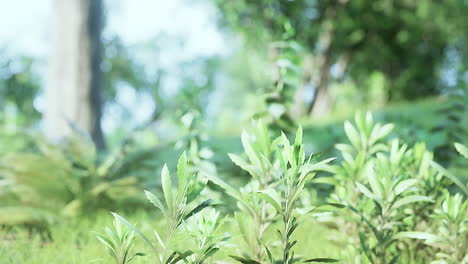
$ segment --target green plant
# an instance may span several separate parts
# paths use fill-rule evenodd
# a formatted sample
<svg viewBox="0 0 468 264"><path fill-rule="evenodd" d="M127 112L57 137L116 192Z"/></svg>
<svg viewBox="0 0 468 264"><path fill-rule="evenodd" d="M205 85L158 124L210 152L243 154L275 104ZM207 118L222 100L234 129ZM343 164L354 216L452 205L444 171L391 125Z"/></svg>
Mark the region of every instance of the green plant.
<svg viewBox="0 0 468 264"><path fill-rule="evenodd" d="M468 88L461 86L456 88L452 88L447 94L448 100L448 104L439 111L445 118L437 123L432 129L432 131L440 135L442 141L436 146L435 151L438 160L444 165L457 165L459 156L452 146L453 142L460 142L466 144L466 132L468 128L466 124L468 120L467 121L468 108L465 106L468 99Z"/></svg>
<svg viewBox="0 0 468 264"><path fill-rule="evenodd" d="M344 130L350 144L340 143L336 144L336 147L340 152L342 159L341 163L326 169L332 173L332 177L326 177L318 178L317 181L334 185L334 193L331 193L330 202L340 202L344 201L348 204L357 206L361 201L361 196L356 186L356 182L367 183L367 177L366 172L371 166L372 161L378 154L388 150L388 146L385 141L386 137L391 133L394 127L393 124L386 124L374 123L371 113L357 113L355 116L355 125L348 121L344 121ZM339 217L335 217L328 221L330 225L338 230L338 236L334 242L347 249L342 252L342 257L351 263L360 263L363 261L358 253L358 249L355 245L359 244L359 237L357 236L361 222L355 219L355 216L349 212L344 212Z"/></svg>
<svg viewBox="0 0 468 264"><path fill-rule="evenodd" d="M114 226L114 230L108 227L105 227L105 234L100 233L96 233L97 238L106 248L109 255L112 256L116 264L125 264L129 263L137 256L142 256L142 253L131 253L134 246L134 242L135 234L126 227L115 217L113 222Z"/></svg>
<svg viewBox="0 0 468 264"><path fill-rule="evenodd" d="M207 177L214 183L218 185L226 191L226 193L236 199L239 211L235 213L235 218L243 239L247 246L247 250L242 253L243 257L236 258L247 259L260 262L266 258L262 244L266 230L272 223L276 215L272 207L268 203L256 194L260 191L269 189L276 184L278 177L276 169L273 164L273 155L277 140L274 142L270 137L268 128L262 121L254 122L251 133L243 131L241 138L247 160L235 154L228 154L233 163L249 173L252 178L249 183L240 190L237 190L225 182L220 178L213 174L208 174Z"/></svg>
<svg viewBox="0 0 468 264"><path fill-rule="evenodd" d="M436 224L438 227L438 236L433 240L426 241L431 244L433 244L442 250L435 255L441 260L436 263L448 263L452 264L459 263L468 263L468 254L466 250L468 247L468 201L459 194L453 195L447 194L441 208L437 209L434 216Z"/></svg>
<svg viewBox="0 0 468 264"><path fill-rule="evenodd" d="M204 187L206 180L201 179L199 173L192 171L193 167L190 167L185 151L179 158L177 168L177 177L178 181L177 188L174 190L172 186L172 180L166 165L162 168L161 178L162 188L164 196L164 203L155 195L149 191L145 191L147 198L154 206L158 208L166 220L166 230L163 237L158 231L154 230L154 234L157 240L157 244L153 242L133 225L124 218L114 213L114 216L133 230L152 250L158 263L173 264L185 259L195 253L191 250L179 251L170 247L177 232L180 231L182 223L205 208L213 204L213 200L206 200L194 206L195 199L199 196Z"/></svg>
<svg viewBox="0 0 468 264"><path fill-rule="evenodd" d="M467 147L460 143L456 142L455 144L454 142L454 146L457 151L466 159L468 159L468 147Z"/></svg>
<svg viewBox="0 0 468 264"><path fill-rule="evenodd" d="M254 117L257 118L267 119L271 121L270 128L276 131L294 132L296 125L293 119L297 117L295 112L300 112L300 109L293 109L295 97L295 93L299 86L302 73L300 66L303 49L298 43L291 38L294 32L290 24L285 24L285 32L283 35L283 40L272 43L270 48L272 56L274 60L272 87L265 92L264 99L265 109L255 114Z"/></svg>
<svg viewBox="0 0 468 264"><path fill-rule="evenodd" d="M291 237L300 223L299 217L302 213L324 209L324 207L309 208L308 210L298 210L298 201L303 193L305 186L313 177L316 171L322 169L332 158L311 165L312 154L306 161L302 139L302 127L297 130L295 144L291 145L285 134L274 140L270 140L267 127L260 122L254 125L253 133L249 134L245 131L242 135L242 141L248 160L247 161L236 155L230 154L231 160L237 165L248 172L253 178L240 192L212 174L209 178L211 181L223 188L226 192L237 200L240 211L234 214L243 238L251 250L249 254L231 257L242 263L276 263L272 250L265 243L265 235L268 228L280 218L282 222L282 230L278 229L282 263L311 262L334 262L334 259L322 258L307 259L303 258L295 258L293 248L298 242ZM330 208L343 206L335 203L326 205Z"/></svg>
<svg viewBox="0 0 468 264"><path fill-rule="evenodd" d="M0 161L0 177L4 183L1 187L0 211L2 216L0 220L2 224L28 224L44 226L63 216L75 216L84 214L100 208L115 209L121 204L134 200L137 192L137 187L141 180L138 173L149 168L144 162L153 157L144 150L134 150L129 144L124 144L116 150L103 158L99 157L91 140L85 137L73 137L58 145L50 144L39 138L36 142L37 151L8 153Z"/></svg>
<svg viewBox="0 0 468 264"><path fill-rule="evenodd" d="M405 229L403 220L407 214L403 210L411 204L417 202L429 202L433 200L429 197L418 194L417 179L413 179L410 175L406 175L398 166L406 158L406 146L399 147L397 141L393 141L391 149L388 156L381 154L367 167L366 172L368 184L364 185L356 182L356 186L359 190L366 198L357 208L349 204L350 209L359 215L370 231L360 227L359 236L362 251L370 263L382 264L391 263L396 263L400 255L396 249L392 249L398 238L402 237L402 233L397 232L401 229ZM372 238L368 234L372 234Z"/></svg>
<svg viewBox="0 0 468 264"><path fill-rule="evenodd" d="M323 166L334 159L329 159L313 164L310 163L312 155L306 160L305 152L302 143L302 127L297 130L295 141L292 146L284 133L282 134L280 142L281 146L277 146L276 153L279 163L281 171L279 182L279 193L273 189L259 191L259 196L272 205L280 216L282 223L282 230L278 229L277 230L281 244L282 259L281 263L288 264L310 262L338 262L338 260L327 258L313 258L309 259L299 258L295 258L294 247L298 241L293 239L292 235L300 223L298 218L297 205L298 200L304 190L306 184L312 180L318 170L323 169ZM268 247L265 247L269 258L269 263L274 264L277 262ZM342 204L327 204L331 206L342 208ZM321 207L317 207L310 210L309 212L319 209Z"/></svg>
<svg viewBox="0 0 468 264"><path fill-rule="evenodd" d="M384 125L374 123L370 112L365 115L358 113L355 118L356 127L349 122L345 122L345 132L351 144L337 144L337 148L341 151L343 159L342 163L329 169L334 173L333 177L322 179L323 182L329 182L335 185L335 191L330 200L346 203L349 207L359 218L345 213L341 219L333 219L339 224L335 227L344 235L345 244L349 245L343 256L351 263L388 263L392 261L396 262L398 258L409 261L411 253L418 252L419 248L417 244L402 246L399 239L399 233L414 230L425 225L430 221L429 216L433 207L432 203L415 203L422 201L434 201L438 199L438 194L446 185L441 173L433 166L432 155L426 151L424 145L418 144L413 148L400 144L397 139L386 144L385 139L394 127L390 124ZM355 247L356 243L362 245L359 249Z"/></svg>
<svg viewBox="0 0 468 264"><path fill-rule="evenodd" d="M460 189L465 192L465 197L458 193L453 196L444 190L440 197L437 207L432 211L429 217L434 219L433 232L434 234L426 232L407 232L406 237L423 240L427 244L437 249L437 252L431 257L439 259L431 263L445 264L468 263L468 254L465 249L468 248L468 202L466 198L467 193L466 189L456 177L450 174L442 167L438 166L438 170L448 175L450 179L454 179ZM455 149L464 157L468 159L468 149L460 143L454 143Z"/></svg>
<svg viewBox="0 0 468 264"><path fill-rule="evenodd" d="M468 246L468 224L467 220L468 216L468 202L460 194L452 195L446 193L444 197L445 198L431 216L434 220L435 233L421 232L405 232L399 233L400 237L412 238L422 240L427 244L431 246L435 249L431 257L438 260L430 262L434 264L449 264L468 263L468 253L465 251Z"/></svg>
<svg viewBox="0 0 468 264"><path fill-rule="evenodd" d="M432 228L433 224L433 220L431 217L438 206L444 198L446 190L454 183L448 177L444 177L444 175L439 168L441 168L433 159L433 154L427 150L425 144L421 143L417 143L412 148L408 150L408 154L405 159L405 163L400 165L405 172L418 181L418 194L433 198L434 203L416 203L412 204L406 210L408 215L402 220L405 224L401 229L402 232L407 232L407 230L428 230ZM428 262L432 259L430 256L434 254L433 249L429 247L421 240L400 240L399 244L399 248L403 253L401 254L400 261L406 263Z"/></svg>
<svg viewBox="0 0 468 264"><path fill-rule="evenodd" d="M221 229L225 221L223 219L219 220L219 213L213 209L206 213L201 213L195 216L186 223L185 228L189 235L195 243L193 255L188 257L190 263L199 264L205 263L208 260L219 251L224 242L230 238L226 234L221 233Z"/></svg>

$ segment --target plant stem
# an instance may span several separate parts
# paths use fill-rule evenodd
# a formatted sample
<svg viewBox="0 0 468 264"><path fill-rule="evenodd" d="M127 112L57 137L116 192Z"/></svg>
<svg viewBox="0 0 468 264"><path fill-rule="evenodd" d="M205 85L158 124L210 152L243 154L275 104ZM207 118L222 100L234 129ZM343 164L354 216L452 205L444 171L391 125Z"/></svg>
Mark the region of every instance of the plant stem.
<svg viewBox="0 0 468 264"><path fill-rule="evenodd" d="M256 261L262 262L263 258L263 251L261 243L265 231L267 226L266 219L266 215L267 201L262 200L260 204L260 213L254 216L255 230L256 237L255 246L253 249L253 253ZM259 190L265 190L269 187L269 183L271 176L270 177L271 172L265 172L265 177L259 180Z"/></svg>
<svg viewBox="0 0 468 264"><path fill-rule="evenodd" d="M163 256L162 260L160 260L160 263L163 264L167 257L168 251L168 247L172 237L174 231L177 225L177 221L171 221L171 224L169 225L166 237L164 244L165 245L163 253L162 257Z"/></svg>
<svg viewBox="0 0 468 264"><path fill-rule="evenodd" d="M283 240L283 264L292 264L291 248L292 248L290 240L290 236L292 235L292 230L294 223L294 217L292 217L292 209L293 203L291 195L295 193L294 188L290 182L291 181L287 181L286 197L285 206L283 213L283 219L284 227L282 236Z"/></svg>

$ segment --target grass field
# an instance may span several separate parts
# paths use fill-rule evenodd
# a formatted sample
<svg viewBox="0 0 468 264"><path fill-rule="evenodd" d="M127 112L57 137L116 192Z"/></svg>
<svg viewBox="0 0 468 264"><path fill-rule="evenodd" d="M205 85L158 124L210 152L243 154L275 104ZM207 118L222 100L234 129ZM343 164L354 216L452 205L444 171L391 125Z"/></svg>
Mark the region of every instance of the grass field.
<svg viewBox="0 0 468 264"><path fill-rule="evenodd" d="M79 219L65 220L51 227L50 233L52 240L41 238L41 234L35 234L21 228L5 229L0 230L0 264L60 264L67 263L72 264L95 263L113 263L111 258L106 254L104 246L97 240L93 231L101 232L104 226L111 226L113 216L109 213L101 212L91 218L86 217ZM313 222L306 222L297 233L297 239L303 242L297 247L298 255L302 252L310 256L336 255L338 248L330 242L322 226ZM161 215L153 214L142 211L132 212L124 215L142 230L150 230L158 225L162 219ZM232 236L231 243L242 240L238 237L238 231L232 223L228 223L224 230ZM227 255L236 253L236 247L228 243L227 249L217 256L216 259L228 259ZM143 256L135 259L132 263L153 263L150 256ZM151 250L143 244L141 240L137 238L136 247L147 253Z"/></svg>

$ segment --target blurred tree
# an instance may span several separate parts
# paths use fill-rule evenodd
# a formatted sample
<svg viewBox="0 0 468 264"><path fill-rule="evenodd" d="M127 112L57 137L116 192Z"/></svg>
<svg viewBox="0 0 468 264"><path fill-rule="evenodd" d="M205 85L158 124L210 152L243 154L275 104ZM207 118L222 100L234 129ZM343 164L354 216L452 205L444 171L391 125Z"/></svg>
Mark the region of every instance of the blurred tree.
<svg viewBox="0 0 468 264"><path fill-rule="evenodd" d="M102 82L100 66L101 60L101 33L103 21L102 0L54 0L52 4L52 11L53 17L48 79L45 91L46 105L44 116L45 120L45 134L53 140L59 140L71 133L70 123L90 134L99 149L104 149L105 143L101 127L102 102L101 95Z"/></svg>
<svg viewBox="0 0 468 264"><path fill-rule="evenodd" d="M40 114L34 106L33 102L35 97L39 92L39 81L33 69L35 61L33 58L23 56L17 57L8 55L7 52L2 52L0 64L0 121L6 121L8 108L12 108L16 114L15 121L16 125L21 126L29 126L31 125L40 118Z"/></svg>
<svg viewBox="0 0 468 264"><path fill-rule="evenodd" d="M117 103L116 99L119 87L123 84L127 85L140 94L148 94L152 99L156 106L151 114L151 117L145 123L138 125L137 130L145 128L160 118L165 105L165 101L161 95L161 86L165 71L159 64L153 72L148 72L144 64L137 60L135 55L142 47L132 47L126 46L124 42L117 36L113 36L104 40L104 52L103 61L104 87L103 92L105 103ZM159 47L151 47L148 56L155 56L155 61L157 61L160 50ZM155 42L159 40L159 37L156 37ZM128 51L132 49L132 54Z"/></svg>
<svg viewBox="0 0 468 264"><path fill-rule="evenodd" d="M248 42L262 45L282 39L290 27L295 33L294 39L306 49L302 58L307 58L308 62L303 62L304 79L303 84L298 86L298 93L304 93L304 89L313 89L313 95L306 108L310 112L322 113L329 110L333 101L329 93L329 82L338 79L351 80L364 89L369 75L375 71L383 73L388 101L411 100L440 93L441 68L446 50L460 43L460 36L466 35L468 6L467 1L451 0L442 1L420 0L326 0L322 1L314 0L259 0L255 1L243 0L230 1L215 0L223 15L223 21L227 26L243 33Z"/></svg>

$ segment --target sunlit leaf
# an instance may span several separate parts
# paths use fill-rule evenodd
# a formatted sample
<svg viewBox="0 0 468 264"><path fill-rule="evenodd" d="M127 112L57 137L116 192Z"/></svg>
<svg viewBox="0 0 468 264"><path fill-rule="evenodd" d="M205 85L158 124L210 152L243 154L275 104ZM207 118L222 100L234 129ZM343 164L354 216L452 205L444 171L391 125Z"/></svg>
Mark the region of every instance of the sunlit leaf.
<svg viewBox="0 0 468 264"><path fill-rule="evenodd" d="M433 201L430 197L418 195L411 195L402 198L398 200L393 204L392 208L396 209L404 205L416 202L431 202Z"/></svg>
<svg viewBox="0 0 468 264"><path fill-rule="evenodd" d="M145 193L148 200L155 206L160 209L163 215L166 216L167 216L166 208L165 208L163 204L160 200L160 199L155 196L155 195L150 192L145 190Z"/></svg>
<svg viewBox="0 0 468 264"><path fill-rule="evenodd" d="M170 212L174 211L173 206L172 186L172 182L170 174L166 164L165 164L162 170L161 179L162 186L164 195L166 202L167 207Z"/></svg>

